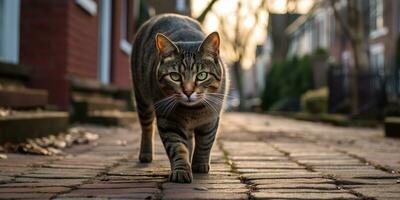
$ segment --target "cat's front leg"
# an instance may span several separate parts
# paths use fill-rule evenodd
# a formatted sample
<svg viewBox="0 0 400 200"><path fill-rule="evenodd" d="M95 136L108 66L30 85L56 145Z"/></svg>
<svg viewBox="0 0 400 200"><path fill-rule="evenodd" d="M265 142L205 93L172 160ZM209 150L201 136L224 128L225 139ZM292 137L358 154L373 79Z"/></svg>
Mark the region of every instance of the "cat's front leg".
<svg viewBox="0 0 400 200"><path fill-rule="evenodd" d="M195 146L192 164L192 171L195 173L208 173L210 169L210 156L211 150L215 140L217 131L218 129L218 120L217 120L202 126L195 129Z"/></svg>
<svg viewBox="0 0 400 200"><path fill-rule="evenodd" d="M168 179L172 182L183 183L191 183L193 178L191 169L190 164L190 157L189 159L190 153L188 147L188 143L187 139L184 134L178 134L177 131L166 130L160 127L159 128L159 132L167 154L169 158L171 166L171 173Z"/></svg>

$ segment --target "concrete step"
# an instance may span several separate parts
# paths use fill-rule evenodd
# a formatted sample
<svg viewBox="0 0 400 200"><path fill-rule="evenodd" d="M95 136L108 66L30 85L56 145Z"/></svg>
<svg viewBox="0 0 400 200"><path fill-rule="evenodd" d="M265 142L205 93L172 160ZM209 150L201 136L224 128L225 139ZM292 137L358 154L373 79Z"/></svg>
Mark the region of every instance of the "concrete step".
<svg viewBox="0 0 400 200"><path fill-rule="evenodd" d="M386 117L385 120L384 125L385 123L385 136L387 137L391 137L400 138L400 117Z"/></svg>
<svg viewBox="0 0 400 200"><path fill-rule="evenodd" d="M115 111L113 110L124 111L126 108L126 102L122 100L118 100L107 98L102 98L96 97L98 98L92 98L76 99L72 101L73 109L74 109L71 117L72 117L73 121L85 121L85 117L86 119L90 114L94 112L105 111Z"/></svg>
<svg viewBox="0 0 400 200"><path fill-rule="evenodd" d="M105 111L101 112L95 112L89 115L84 121L84 122L108 126L127 126L131 125L135 122L137 121L137 113L135 112L131 112L111 111Z"/></svg>
<svg viewBox="0 0 400 200"><path fill-rule="evenodd" d="M48 95L47 91L38 89L22 88L0 88L0 107L4 107L16 109L27 109L31 108L44 107L47 105L48 101Z"/></svg>
<svg viewBox="0 0 400 200"><path fill-rule="evenodd" d="M24 111L26 112L13 112L9 114L0 115L0 143L11 142L13 143L25 141L26 139L46 136L52 134L57 134L61 132L65 132L67 130L69 123L68 113L66 112L35 111L30 112Z"/></svg>

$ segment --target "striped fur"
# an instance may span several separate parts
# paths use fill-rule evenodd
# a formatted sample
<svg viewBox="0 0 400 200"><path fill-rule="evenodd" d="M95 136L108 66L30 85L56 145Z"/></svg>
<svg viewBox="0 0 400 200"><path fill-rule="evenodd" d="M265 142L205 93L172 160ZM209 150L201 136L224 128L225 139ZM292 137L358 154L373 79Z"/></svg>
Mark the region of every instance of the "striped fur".
<svg viewBox="0 0 400 200"><path fill-rule="evenodd" d="M132 78L140 124L142 128L142 136L139 159L142 162L151 162L153 158L153 140L156 125L170 162L171 166L170 180L174 182L187 183L192 182L192 173L208 173L210 166L210 152L216 137L220 116L228 85L228 79L225 67L219 56L219 37L217 33L213 33L206 37L197 22L187 17L173 14L165 14L154 17L145 23L139 30L133 44L131 63Z"/></svg>

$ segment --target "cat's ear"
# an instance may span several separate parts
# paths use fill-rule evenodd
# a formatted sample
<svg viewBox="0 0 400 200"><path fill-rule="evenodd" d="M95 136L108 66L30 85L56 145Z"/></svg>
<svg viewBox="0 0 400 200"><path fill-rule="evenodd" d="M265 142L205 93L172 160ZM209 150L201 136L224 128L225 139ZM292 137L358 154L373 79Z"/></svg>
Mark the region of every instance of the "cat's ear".
<svg viewBox="0 0 400 200"><path fill-rule="evenodd" d="M156 46L158 50L160 56L164 57L168 57L175 53L179 53L179 50L177 46L167 37L161 33L157 33L156 36L155 40L156 42Z"/></svg>
<svg viewBox="0 0 400 200"><path fill-rule="evenodd" d="M213 32L206 37L202 43L199 48L199 51L207 54L211 54L211 55L216 57L219 56L220 38L218 32Z"/></svg>

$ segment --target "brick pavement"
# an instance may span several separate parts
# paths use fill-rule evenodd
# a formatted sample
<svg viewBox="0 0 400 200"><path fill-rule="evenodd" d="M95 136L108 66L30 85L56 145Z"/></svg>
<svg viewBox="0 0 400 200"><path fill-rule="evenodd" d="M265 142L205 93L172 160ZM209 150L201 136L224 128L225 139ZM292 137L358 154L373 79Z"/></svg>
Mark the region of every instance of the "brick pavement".
<svg viewBox="0 0 400 200"><path fill-rule="evenodd" d="M83 199L87 198L106 199L386 199L391 200L400 199L400 140L383 138L382 129L341 128L316 123L302 122L283 118L261 115L228 113L223 117L221 133L212 153L212 168L209 175L195 174L193 184L177 184L167 182L169 163L159 140L156 141L155 160L150 164L142 164L137 162L139 135L137 123L129 128L110 128L87 126L83 128L100 134L100 138L96 143L74 146L67 150L68 156L38 156L15 154L8 154L8 159L0 160L0 199Z"/></svg>

